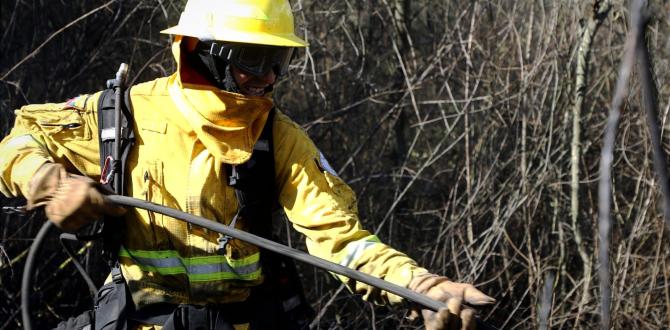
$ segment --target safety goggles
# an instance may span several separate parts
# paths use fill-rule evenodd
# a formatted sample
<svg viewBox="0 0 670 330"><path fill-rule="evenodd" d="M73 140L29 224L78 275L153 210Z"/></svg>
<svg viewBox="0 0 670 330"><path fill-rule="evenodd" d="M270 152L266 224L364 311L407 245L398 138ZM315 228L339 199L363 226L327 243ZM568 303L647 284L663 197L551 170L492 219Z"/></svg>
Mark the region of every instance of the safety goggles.
<svg viewBox="0 0 670 330"><path fill-rule="evenodd" d="M273 69L276 75L283 75L288 71L288 67L293 55L294 47L265 46L246 44L237 44L214 42L201 42L201 48L202 50L231 64L244 71L257 76L262 76L266 74Z"/></svg>

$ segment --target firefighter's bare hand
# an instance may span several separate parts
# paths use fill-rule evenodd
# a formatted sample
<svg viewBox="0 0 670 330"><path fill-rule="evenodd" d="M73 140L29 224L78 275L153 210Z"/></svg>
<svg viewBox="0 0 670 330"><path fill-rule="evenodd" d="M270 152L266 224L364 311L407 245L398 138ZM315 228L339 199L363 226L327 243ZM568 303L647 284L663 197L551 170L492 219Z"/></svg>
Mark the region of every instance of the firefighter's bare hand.
<svg viewBox="0 0 670 330"><path fill-rule="evenodd" d="M68 173L61 164L53 163L44 163L36 173L30 182L29 191L27 198L29 210L39 207L44 206L47 217L57 226L67 232L73 232L92 221L97 220L104 215L119 216L126 212L124 208L106 202L101 185L88 177Z"/></svg>
<svg viewBox="0 0 670 330"><path fill-rule="evenodd" d="M423 274L414 278L409 285L409 289L428 296L433 299L444 302L446 306L437 312L427 309L422 309L421 312L427 330L458 329L476 329L476 325L473 309L462 304L465 303L472 306L492 304L495 300L477 289L473 285L465 283L458 283L450 281L446 277L433 274ZM413 319L418 317L419 313L418 309L414 309L409 317Z"/></svg>

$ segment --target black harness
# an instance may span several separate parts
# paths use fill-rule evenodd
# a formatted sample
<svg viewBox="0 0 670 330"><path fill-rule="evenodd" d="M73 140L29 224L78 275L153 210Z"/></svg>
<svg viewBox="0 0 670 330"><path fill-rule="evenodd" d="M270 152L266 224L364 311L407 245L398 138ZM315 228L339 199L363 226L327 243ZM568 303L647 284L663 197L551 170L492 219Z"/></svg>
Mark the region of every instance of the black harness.
<svg viewBox="0 0 670 330"><path fill-rule="evenodd" d="M121 124L120 133L120 159L114 159L113 155L117 142L115 122L115 106L116 100L115 87L103 90L98 101L98 126L99 148L101 175L100 182L107 188L122 195L126 195L126 186L127 170L126 161L135 141L135 133L133 129L133 118L130 110L129 95L130 88L124 93L123 101L120 105ZM124 222L122 218L106 219L102 222L103 228L103 255L112 268L118 259L118 253L121 242ZM115 177L122 179L118 183L114 181L115 175L118 171L120 175Z"/></svg>
<svg viewBox="0 0 670 330"><path fill-rule="evenodd" d="M123 219L106 219L103 223L103 253L111 265L113 281L100 289L95 300L95 329L126 329L129 323L137 322L141 323L163 325L163 329L231 329L231 323L250 323L251 329L307 329L314 312L306 301L293 259L263 250L261 252L261 263L265 278L264 284L252 290L251 298L244 302L213 306L174 305L162 304L136 311L118 265L118 253L123 231ZM224 165L228 180L227 184L234 188L238 204L237 217L242 217L250 223L250 233L272 240L272 214L279 206L275 182L274 155L272 126L275 110L272 109L250 159L241 165ZM114 159L112 155L115 147L115 91L112 87L102 92L98 105L98 119L100 142L101 183L112 190L121 184L121 193L125 195L126 159L134 144L135 134L133 130L132 109L127 91L124 95L121 107L122 123L120 139L121 159ZM219 238L219 252L223 251L230 238L222 234ZM115 171L120 171L122 179L118 183L113 180Z"/></svg>

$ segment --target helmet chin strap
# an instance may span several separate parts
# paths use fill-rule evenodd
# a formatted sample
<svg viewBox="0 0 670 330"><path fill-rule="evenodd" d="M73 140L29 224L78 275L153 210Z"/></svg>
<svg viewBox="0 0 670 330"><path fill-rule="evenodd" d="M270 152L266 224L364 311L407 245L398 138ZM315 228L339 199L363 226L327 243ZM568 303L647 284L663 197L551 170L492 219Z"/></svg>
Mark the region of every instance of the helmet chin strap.
<svg viewBox="0 0 670 330"><path fill-rule="evenodd" d="M224 74L224 78L222 82L223 86L223 90L230 92L238 93L242 93L239 87L232 74L231 70L230 65L226 65L225 71Z"/></svg>

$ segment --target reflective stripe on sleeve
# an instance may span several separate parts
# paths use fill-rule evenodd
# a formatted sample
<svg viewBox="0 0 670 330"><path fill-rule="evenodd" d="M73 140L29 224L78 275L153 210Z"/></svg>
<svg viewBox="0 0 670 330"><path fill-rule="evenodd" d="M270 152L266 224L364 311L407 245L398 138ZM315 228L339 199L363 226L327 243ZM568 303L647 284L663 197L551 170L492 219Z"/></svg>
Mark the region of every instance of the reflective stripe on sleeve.
<svg viewBox="0 0 670 330"><path fill-rule="evenodd" d="M6 149L10 149L19 150L28 147L35 147L44 148L35 138L28 134L22 135L14 137L9 140L4 144Z"/></svg>
<svg viewBox="0 0 670 330"><path fill-rule="evenodd" d="M211 256L189 257L181 257L177 251L171 250L156 251L134 250L128 250L122 247L119 256L132 259L140 268L144 272L154 272L164 275L184 274L192 281L240 280L255 280L259 278L261 274L261 269L259 261L260 257L259 252L239 260L231 259L225 256L215 255Z"/></svg>
<svg viewBox="0 0 670 330"><path fill-rule="evenodd" d="M378 237L374 235L370 235L361 239L354 241L348 243L346 247L346 253L342 259L339 264L346 267L350 267L352 263L360 258L366 250L375 245L381 243Z"/></svg>

